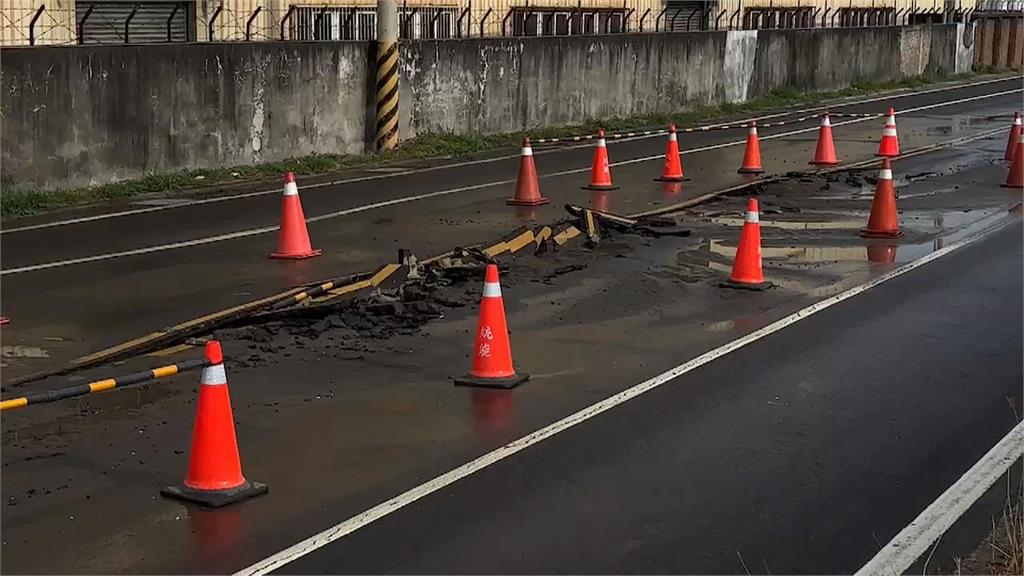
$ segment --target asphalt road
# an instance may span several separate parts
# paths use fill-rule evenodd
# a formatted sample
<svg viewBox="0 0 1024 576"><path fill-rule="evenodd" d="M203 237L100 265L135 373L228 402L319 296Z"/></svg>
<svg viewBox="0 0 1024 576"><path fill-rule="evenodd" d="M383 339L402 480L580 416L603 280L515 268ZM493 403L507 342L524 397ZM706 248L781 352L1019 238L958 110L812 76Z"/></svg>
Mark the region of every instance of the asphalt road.
<svg viewBox="0 0 1024 576"><path fill-rule="evenodd" d="M692 237L653 239L627 235L538 257L518 255L501 278L517 366L534 375L529 385L498 395L451 386L450 377L465 371L479 284L465 281L466 307L444 306L428 323L383 334L347 328L320 333L301 323L224 335L234 412L247 477L270 484L270 495L212 512L160 498L157 490L184 475L194 414L195 373L140 388L3 413L3 537L0 559L4 573L227 573L241 568L471 459L794 311L990 225L1013 219L999 234L871 290L512 457L286 567L283 572L663 571L702 572L840 572L855 569L991 446L1021 411L1021 231L1018 192L996 186L1005 176L1000 135L896 162L900 216L906 235L895 241L865 241L856 235L870 205L870 183L797 178L761 188L766 273L780 287L758 294L720 290L742 220L744 197L722 197L680 215ZM475 241L493 240L525 220L554 221L564 202L587 203L581 190L592 147L538 153L543 189L553 203L533 214L505 207L516 158L302 190L307 217L320 217L382 199L479 186L451 194L314 221L310 232L325 256L305 262L268 262L273 233L154 253L3 275L5 378L308 280L372 269L406 246L424 255ZM271 194L33 231L3 233L0 249L5 269L274 224L279 196ZM660 169L661 138L612 144L612 161L638 160L616 167L612 211L637 211L735 184L742 147L727 145L740 134L726 131L684 136L684 166L691 179L678 196L667 197L650 176ZM900 110L1010 90L1019 92L900 115L897 120L905 149L1004 127L1020 102L1019 79L893 99ZM764 141L762 150L769 173L806 169L814 131ZM879 120L836 128L838 153L848 161L870 158L877 147ZM843 112L876 112L890 104L887 99L843 108ZM6 356L14 344L49 354L49 358ZM92 372L98 378L132 370L121 364ZM151 367L167 359L137 358L128 362Z"/></svg>
<svg viewBox="0 0 1024 576"><path fill-rule="evenodd" d="M460 481L279 570L283 573L744 573L848 573L857 569L1013 427L1021 410L1022 354L1022 227L1018 222L971 246L893 280L731 354Z"/></svg>
<svg viewBox="0 0 1024 576"><path fill-rule="evenodd" d="M398 248L409 248L421 256L437 254L455 246L488 240L530 220L553 221L564 216L561 206L568 201L582 205L594 200L578 188L585 182L593 147L589 144L537 154L542 190L553 202L536 210L512 210L502 200L511 195L518 161L513 150L508 158L403 174L361 172L355 176L373 179L301 190L314 246L324 249L324 256L301 262L267 261L276 241L274 232L248 233L277 225L280 198L274 193L44 229L4 232L0 252L3 263L4 314L16 320L7 333L12 343L46 349L50 362L39 358L30 366L10 366L3 379L58 366L71 359L198 316L302 284L372 269L393 259ZM1003 125L1021 95L1017 93L905 113L899 117L901 143L905 149ZM741 163L743 129L684 134L681 138L684 168L690 178L678 200L745 181L729 167ZM610 149L618 189L608 209L627 213L668 202L651 178L659 172L665 142L659 137L612 143ZM806 169L815 138L815 121L762 129L762 155L769 174ZM1021 88L1017 79L1007 79L935 92L890 96L864 103L832 106L832 110L845 113L880 113L891 105L902 111ZM876 118L845 126L835 124L838 155L846 161L869 158L876 148L881 119ZM201 244L57 267L13 273L13 269L212 238L237 232L247 235ZM373 204L426 194L434 197L352 213ZM768 120L785 122L805 113L803 109ZM805 128L810 131L774 139L770 138Z"/></svg>

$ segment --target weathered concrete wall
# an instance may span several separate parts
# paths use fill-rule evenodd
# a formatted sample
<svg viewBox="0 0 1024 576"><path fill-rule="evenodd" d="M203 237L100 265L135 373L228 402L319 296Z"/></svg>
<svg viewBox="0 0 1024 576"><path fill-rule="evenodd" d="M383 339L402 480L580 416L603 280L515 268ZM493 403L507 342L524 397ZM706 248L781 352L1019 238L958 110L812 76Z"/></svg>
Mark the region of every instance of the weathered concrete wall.
<svg viewBox="0 0 1024 576"><path fill-rule="evenodd" d="M932 74L951 74L955 72L956 66L957 45L960 41L960 37L957 33L957 25L953 24L934 26L929 27L931 35L930 41L931 45L929 53L929 59L925 67L925 73Z"/></svg>
<svg viewBox="0 0 1024 576"><path fill-rule="evenodd" d="M810 90L838 89L865 80L882 81L926 73L951 73L969 68L973 55L971 48L957 45L965 35L962 24L932 26L714 32L547 38L513 38L410 43L402 46L401 87L401 132L404 138L427 132L488 133L524 130L543 125L578 123L594 118L674 112L692 105L742 101L786 86Z"/></svg>
<svg viewBox="0 0 1024 576"><path fill-rule="evenodd" d="M1003 69L1019 69L1024 67L1024 18L1019 14L1001 16L983 16L974 22L974 55L973 64L975 68L992 67Z"/></svg>
<svg viewBox="0 0 1024 576"><path fill-rule="evenodd" d="M257 163L319 153L359 153L373 137L373 72L367 43L261 43L3 49L0 175L6 185L65 187L113 181L161 171ZM524 130L540 126L578 123L594 118L676 112L694 105L744 101L786 86L804 90L837 89L864 80L880 81L924 73L964 71L974 60L973 31L964 24L933 26L677 33L533 38L498 38L404 43L401 47L400 135L406 139L425 132L490 133Z"/></svg>
<svg viewBox="0 0 1024 576"><path fill-rule="evenodd" d="M930 58L931 40L931 26L911 26L903 29L900 36L899 59L899 66L900 74L905 77L924 74Z"/></svg>
<svg viewBox="0 0 1024 576"><path fill-rule="evenodd" d="M346 153L361 152L365 141L367 45L363 43L253 43L229 44L33 48L3 50L0 140L2 144L2 176L5 183L51 187L77 186L137 177L147 173L193 168L251 164L325 152Z"/></svg>
<svg viewBox="0 0 1024 576"><path fill-rule="evenodd" d="M641 111L676 110L690 103L722 101L724 93L721 70L726 48L726 32L700 32L684 34L627 34L609 36L522 38L419 42L401 45L401 95L403 118L400 130L404 137L423 132L503 132L535 126L565 124L592 118L631 115Z"/></svg>

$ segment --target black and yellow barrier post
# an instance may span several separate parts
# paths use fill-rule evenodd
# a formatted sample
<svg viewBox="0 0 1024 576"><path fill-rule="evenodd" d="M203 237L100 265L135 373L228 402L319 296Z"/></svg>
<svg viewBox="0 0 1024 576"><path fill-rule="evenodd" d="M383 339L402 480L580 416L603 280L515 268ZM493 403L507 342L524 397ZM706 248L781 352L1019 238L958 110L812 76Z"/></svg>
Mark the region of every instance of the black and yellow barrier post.
<svg viewBox="0 0 1024 576"><path fill-rule="evenodd" d="M378 151L386 151L396 149L399 139L398 129L399 111L399 82L398 21L397 4L396 0L377 0L377 55L376 94L376 147Z"/></svg>
<svg viewBox="0 0 1024 576"><path fill-rule="evenodd" d="M201 368L208 364L205 359L196 359L152 369L119 377L100 380L84 384L51 390L30 393L24 396L0 401L0 411L4 411L42 403L48 403L70 398L121 388L146 382Z"/></svg>

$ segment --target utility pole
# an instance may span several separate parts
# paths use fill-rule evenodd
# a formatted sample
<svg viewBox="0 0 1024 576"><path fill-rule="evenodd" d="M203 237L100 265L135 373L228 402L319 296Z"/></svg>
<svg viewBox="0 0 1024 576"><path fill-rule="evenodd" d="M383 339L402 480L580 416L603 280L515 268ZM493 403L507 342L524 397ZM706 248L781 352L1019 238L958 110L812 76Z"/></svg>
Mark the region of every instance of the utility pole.
<svg viewBox="0 0 1024 576"><path fill-rule="evenodd" d="M377 68L375 89L376 99L376 150L381 151L394 150L399 142L398 128L399 81L398 72L398 40L399 36L397 4L397 0L377 0Z"/></svg>

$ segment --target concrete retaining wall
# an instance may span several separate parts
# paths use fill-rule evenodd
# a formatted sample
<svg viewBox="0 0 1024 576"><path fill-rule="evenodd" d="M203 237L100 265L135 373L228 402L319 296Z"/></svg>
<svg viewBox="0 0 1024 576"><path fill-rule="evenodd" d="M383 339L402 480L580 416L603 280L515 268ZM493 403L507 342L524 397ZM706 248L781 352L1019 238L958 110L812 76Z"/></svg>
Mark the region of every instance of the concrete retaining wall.
<svg viewBox="0 0 1024 576"><path fill-rule="evenodd" d="M526 38L422 42L402 46L402 137L428 132L491 133L524 130L544 125L579 123L592 118L674 112L692 105L742 101L785 87L813 90L839 89L864 80L882 81L926 73L952 73L959 70L965 51L956 47L961 36L957 24L931 26L713 32L674 34L637 34L600 37Z"/></svg>
<svg viewBox="0 0 1024 576"><path fill-rule="evenodd" d="M194 168L251 164L319 153L362 153L367 115L366 89L368 45L360 43L253 43L229 44L27 48L3 50L0 140L2 144L2 175L4 184L70 187L137 177L147 173Z"/></svg>
<svg viewBox="0 0 1024 576"><path fill-rule="evenodd" d="M324 42L37 48L3 50L0 176L6 185L56 188L108 182L160 171L257 163L319 153L359 153L372 141L373 103L366 86L373 83L369 44ZM578 123L593 118L675 112L693 105L743 101L786 86L806 90L837 89L865 79L878 81L928 72L961 72L975 57L964 25L640 34L577 37L503 38L402 43L400 129L403 139L427 132L492 133L525 130L539 126Z"/></svg>

